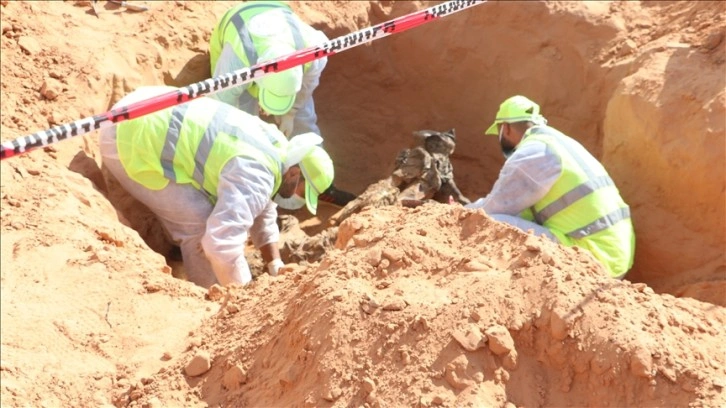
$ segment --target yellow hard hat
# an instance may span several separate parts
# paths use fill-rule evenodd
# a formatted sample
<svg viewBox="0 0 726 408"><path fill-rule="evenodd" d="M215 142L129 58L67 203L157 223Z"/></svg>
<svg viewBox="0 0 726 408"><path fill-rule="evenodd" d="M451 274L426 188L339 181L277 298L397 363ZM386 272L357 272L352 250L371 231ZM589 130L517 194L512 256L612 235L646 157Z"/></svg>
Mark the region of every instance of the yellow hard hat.
<svg viewBox="0 0 726 408"><path fill-rule="evenodd" d="M312 214L316 214L318 203L318 196L332 185L334 177L334 168L332 160L325 150L319 146L315 146L301 161L299 165L306 182L305 187L305 198L308 211Z"/></svg>
<svg viewBox="0 0 726 408"><path fill-rule="evenodd" d="M546 122L540 114L540 109L539 105L524 96L516 95L502 102L496 116L494 123L486 130L485 134L492 135L498 135L497 125L504 123L513 123L526 121L530 121L541 124Z"/></svg>

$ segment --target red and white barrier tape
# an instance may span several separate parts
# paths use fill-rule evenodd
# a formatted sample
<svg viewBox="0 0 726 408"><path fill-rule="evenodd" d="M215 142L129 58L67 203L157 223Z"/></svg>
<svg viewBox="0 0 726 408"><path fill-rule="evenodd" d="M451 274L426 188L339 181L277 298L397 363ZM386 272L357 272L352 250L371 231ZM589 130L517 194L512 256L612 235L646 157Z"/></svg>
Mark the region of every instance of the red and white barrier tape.
<svg viewBox="0 0 726 408"><path fill-rule="evenodd" d="M273 73L278 72L316 60L374 40L405 31L423 24L485 2L488 0L453 0L391 20L323 43L262 64L258 64L209 79L145 100L66 124L60 125L0 144L0 161L11 157L73 137L89 133L95 130L108 127L125 120L133 119L204 96L247 83Z"/></svg>

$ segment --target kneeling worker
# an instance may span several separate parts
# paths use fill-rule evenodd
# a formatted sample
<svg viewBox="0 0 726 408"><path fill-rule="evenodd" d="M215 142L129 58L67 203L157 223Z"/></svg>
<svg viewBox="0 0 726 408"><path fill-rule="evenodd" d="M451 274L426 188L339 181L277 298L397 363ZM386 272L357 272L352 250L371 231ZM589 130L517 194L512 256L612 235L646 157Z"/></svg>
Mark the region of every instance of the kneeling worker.
<svg viewBox="0 0 726 408"><path fill-rule="evenodd" d="M629 207L620 196L619 191L603 166L578 142L546 124L538 105L524 96L513 96L501 104L494 123L487 129L486 134L497 135L506 161L489 195L465 206L473 209L482 208L495 219L515 226L523 230L533 230L537 235L544 234L553 240L568 246L579 246L589 251L602 264L612 277L621 278L633 267L635 238Z"/></svg>

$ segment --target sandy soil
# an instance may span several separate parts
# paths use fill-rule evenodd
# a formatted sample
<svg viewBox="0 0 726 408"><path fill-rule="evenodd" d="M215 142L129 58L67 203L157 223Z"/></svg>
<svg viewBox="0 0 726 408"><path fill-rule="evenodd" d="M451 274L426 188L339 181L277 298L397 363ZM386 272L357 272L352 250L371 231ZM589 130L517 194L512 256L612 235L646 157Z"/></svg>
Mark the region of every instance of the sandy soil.
<svg viewBox="0 0 726 408"><path fill-rule="evenodd" d="M413 209L394 206L365 210L341 224L334 246L317 262L302 262L275 279L256 269L257 279L247 287L201 289L185 281L173 249L148 211L123 192L101 166L96 132L2 161L0 167L0 404L4 407L106 406L110 407L365 406L531 407L538 406L726 406L726 259L726 3L717 2L491 2L331 57L316 96L321 130L336 165L337 185L357 193L391 173L396 152L410 145L415 129L457 130L457 150L452 157L457 183L469 199L484 195L491 187L503 162L495 139L482 136L502 99L520 92L539 102L551 124L579 140L605 164L632 209L637 236L636 265L625 281L612 281L586 252L553 244L457 206L430 204ZM137 1L150 9L136 13L106 1L90 1L32 2L1 1L0 5L1 139L5 141L105 111L123 95L143 84L187 85L208 78L208 44L211 28L232 2ZM293 2L301 17L333 38L436 4L432 2ZM298 214L304 232L313 235L325 228L334 208L325 206L317 218Z"/></svg>

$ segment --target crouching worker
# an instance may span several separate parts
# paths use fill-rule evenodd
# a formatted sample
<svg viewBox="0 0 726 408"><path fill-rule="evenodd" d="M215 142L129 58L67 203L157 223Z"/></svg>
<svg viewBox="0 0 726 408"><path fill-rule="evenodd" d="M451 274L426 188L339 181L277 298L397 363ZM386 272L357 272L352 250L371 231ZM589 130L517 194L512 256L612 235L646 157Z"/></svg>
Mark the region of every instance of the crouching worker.
<svg viewBox="0 0 726 408"><path fill-rule="evenodd" d="M206 97L201 98L118 124L101 132L101 150L103 163L118 180L125 190L155 213L171 237L180 247L188 279L199 286L208 287L214 284L246 284L253 278L243 252L248 236L260 251L271 275L275 275L282 266L278 246L279 234L276 204L270 200L275 194L304 196L308 210L315 215L317 209L318 195L332 184L334 174L332 160L320 146L321 137L311 133L302 134L289 140L274 126L226 104ZM124 97L113 108L126 105L174 90L170 87L143 87Z"/></svg>
<svg viewBox="0 0 726 408"><path fill-rule="evenodd" d="M506 161L489 195L465 206L483 209L496 220L508 223L523 230L532 230L538 235L543 234L555 241L568 246L579 246L589 251L606 269L612 277L621 278L630 270L634 259L635 237L629 209L604 167L578 142L546 124L538 105L524 96L513 96L501 104L494 123L487 129L486 134L497 135Z"/></svg>

